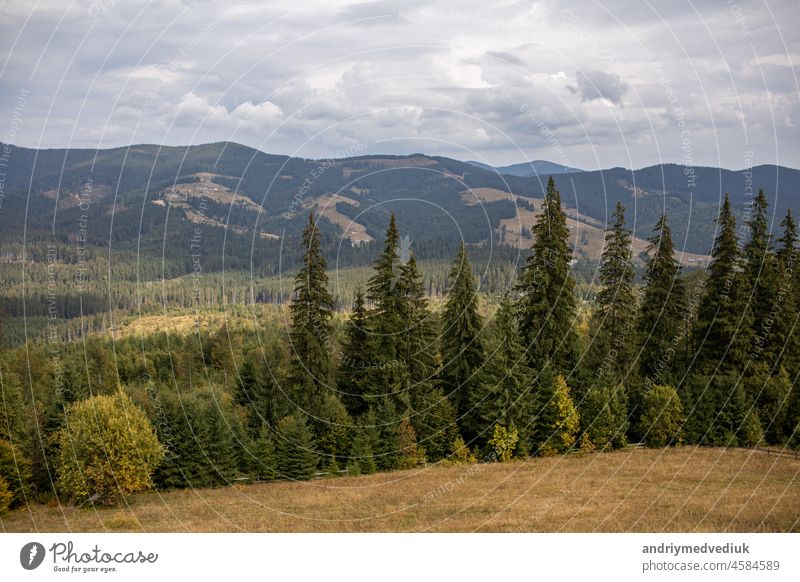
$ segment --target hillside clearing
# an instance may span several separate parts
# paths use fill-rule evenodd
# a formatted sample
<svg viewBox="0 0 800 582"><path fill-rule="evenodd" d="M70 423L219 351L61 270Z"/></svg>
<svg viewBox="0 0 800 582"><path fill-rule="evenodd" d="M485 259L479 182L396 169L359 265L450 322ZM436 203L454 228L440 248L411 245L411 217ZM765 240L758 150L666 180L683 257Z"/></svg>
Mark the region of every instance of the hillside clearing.
<svg viewBox="0 0 800 582"><path fill-rule="evenodd" d="M511 463L426 468L358 477L346 477L299 483L285 482L236 486L218 489L184 490L143 494L130 499L129 507L88 509L40 505L14 511L0 518L3 531L111 531L194 532L225 531L297 532L462 531L549 532L635 531L724 532L800 531L800 462L749 450L687 447L655 450L626 450L612 453L533 459Z"/></svg>

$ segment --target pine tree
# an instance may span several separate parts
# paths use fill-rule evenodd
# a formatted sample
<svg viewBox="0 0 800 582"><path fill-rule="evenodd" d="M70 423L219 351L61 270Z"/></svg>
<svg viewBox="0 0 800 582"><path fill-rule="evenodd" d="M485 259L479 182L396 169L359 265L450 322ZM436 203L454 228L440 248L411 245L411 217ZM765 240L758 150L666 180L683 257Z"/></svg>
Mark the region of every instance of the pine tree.
<svg viewBox="0 0 800 582"><path fill-rule="evenodd" d="M525 351L519 340L519 336L513 302L507 297L501 302L494 320L492 336L487 348L487 362L481 372L479 385L472 395L470 419L474 422L473 431L484 440L490 438L492 426L500 424L508 428L515 427L518 432L518 454L527 454L534 407L534 395L532 390L533 378L532 370L528 367Z"/></svg>
<svg viewBox="0 0 800 582"><path fill-rule="evenodd" d="M277 471L279 478L293 480L307 480L314 476L319 460L314 444L314 435L304 418L298 415L290 415L279 421L277 429L276 448Z"/></svg>
<svg viewBox="0 0 800 582"><path fill-rule="evenodd" d="M304 251L302 266L295 279L294 295L290 307L292 320L290 334L292 357L290 373L291 384L295 390L297 401L305 408L312 406L331 385L333 378L333 365L331 360L333 333L331 320L334 303L329 291L325 259L322 253L319 232L312 213L303 234Z"/></svg>
<svg viewBox="0 0 800 582"><path fill-rule="evenodd" d="M662 214L654 229L654 235L650 239L649 255L644 282L645 286L637 323L640 346L639 360L640 372L648 385L674 383L676 353L675 346L680 336L684 331L681 324L687 304L685 285L680 276L680 265L674 255L674 247L666 216ZM634 405L641 405L640 394L635 394Z"/></svg>
<svg viewBox="0 0 800 582"><path fill-rule="evenodd" d="M520 332L528 352L529 365L537 374L550 362L555 370L570 376L576 362L577 339L574 324L577 303L574 292L575 283L570 274L571 253L568 245L569 231L561 204L560 194L551 176L548 182L542 213L533 228L534 238L532 255L526 260L518 286L522 296L519 303L520 323Z"/></svg>
<svg viewBox="0 0 800 582"><path fill-rule="evenodd" d="M600 260L599 277L601 288L596 297L596 306L590 322L590 344L586 359L586 366L594 377L602 376L602 380L609 384L615 384L621 381L630 371L633 359L633 331L636 306L636 297L633 287L635 271L631 261L631 232L625 226L625 208L619 201L615 208L613 226L606 231L605 247Z"/></svg>
<svg viewBox="0 0 800 582"><path fill-rule="evenodd" d="M697 371L708 373L744 372L752 346L750 334L752 320L747 309L747 297L742 270L741 257L737 242L735 220L727 194L718 218L719 230L712 252L705 294L699 306L694 343L697 347Z"/></svg>
<svg viewBox="0 0 800 582"><path fill-rule="evenodd" d="M340 364L337 373L337 386L342 400L350 414L356 416L363 414L367 410L368 404L364 398L369 378L369 357L370 337L368 327L368 317L363 292L358 288L351 315L345 327L345 336Z"/></svg>
<svg viewBox="0 0 800 582"><path fill-rule="evenodd" d="M440 345L442 364L441 377L444 390L453 403L459 419L463 419L469 410L470 395L478 383L477 374L484 362L484 349L482 336L483 321L478 312L478 300L473 273L467 258L465 246L462 242L458 257L457 257L448 276L449 290L444 307L442 319L441 346Z"/></svg>

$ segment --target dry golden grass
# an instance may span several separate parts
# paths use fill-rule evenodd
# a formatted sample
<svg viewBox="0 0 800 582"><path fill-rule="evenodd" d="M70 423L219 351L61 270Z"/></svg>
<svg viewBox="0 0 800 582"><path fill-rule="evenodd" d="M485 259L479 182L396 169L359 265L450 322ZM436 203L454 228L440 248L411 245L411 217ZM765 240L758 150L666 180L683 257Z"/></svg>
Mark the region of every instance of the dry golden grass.
<svg viewBox="0 0 800 582"><path fill-rule="evenodd" d="M554 457L503 464L436 467L359 477L347 477L302 483L278 483L142 494L130 499L128 507L91 509L39 505L5 514L0 520L3 531L125 531L176 532L239 531L310 532L452 531L551 532L633 531L722 532L800 531L800 462L750 451L686 447L677 449L624 451L583 456Z"/></svg>

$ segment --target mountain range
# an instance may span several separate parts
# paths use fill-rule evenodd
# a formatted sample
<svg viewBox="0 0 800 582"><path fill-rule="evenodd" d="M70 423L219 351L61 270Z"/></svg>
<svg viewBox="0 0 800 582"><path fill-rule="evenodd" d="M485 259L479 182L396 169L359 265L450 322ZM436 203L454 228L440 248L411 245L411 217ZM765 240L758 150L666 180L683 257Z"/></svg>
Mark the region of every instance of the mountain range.
<svg viewBox="0 0 800 582"><path fill-rule="evenodd" d="M313 160L265 153L236 143L224 142L193 146L138 145L111 149L34 149L5 145L0 194L0 238L5 262L19 260L24 239L27 259L43 259L43 244L58 244L64 261L77 261L76 244L85 252L160 262L161 273L189 274L195 256L202 257L204 270L245 269L268 275L295 263L299 257L300 235L312 209L319 215L325 253L340 266L371 262L392 211L402 232L409 235L419 259L450 258L460 241L499 258L514 256L531 245L530 229L538 214L548 176L553 175L566 207L576 258L598 259L602 250L604 228L617 200L626 205L628 221L635 234L634 251L639 258L658 216L666 211L683 263L704 263L714 241L716 216L722 196L729 191L740 218L746 215L748 201L758 188L764 188L774 214L774 231L788 208L800 203L800 171L770 164L742 170L662 164L635 170L620 167L588 172L542 161L499 168L417 153L409 156L373 155L324 160Z"/></svg>

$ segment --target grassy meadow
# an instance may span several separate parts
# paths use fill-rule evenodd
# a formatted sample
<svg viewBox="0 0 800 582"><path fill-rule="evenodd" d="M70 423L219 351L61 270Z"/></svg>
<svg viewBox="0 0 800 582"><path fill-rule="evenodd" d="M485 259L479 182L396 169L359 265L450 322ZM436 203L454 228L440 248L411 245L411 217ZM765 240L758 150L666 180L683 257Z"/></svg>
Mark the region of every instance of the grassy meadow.
<svg viewBox="0 0 800 582"><path fill-rule="evenodd" d="M451 466L437 466L365 476L330 478L306 482L284 482L238 485L213 489L188 489L138 494L119 507L78 508L53 502L18 509L0 517L3 532L51 531L244 532L748 532L800 532L800 461L745 449L680 447L665 449L627 449L615 452L538 458L515 462Z"/></svg>

